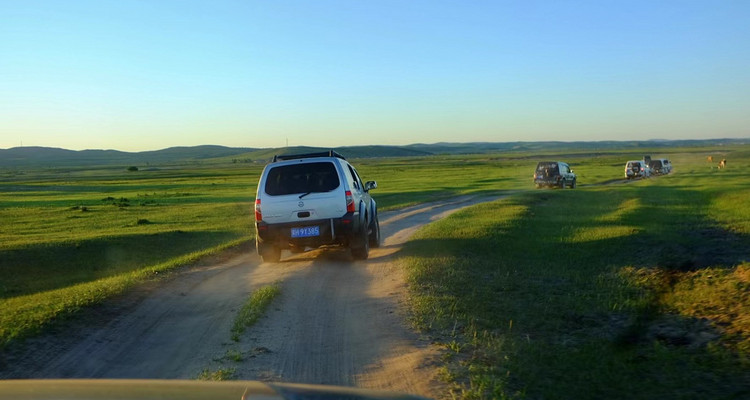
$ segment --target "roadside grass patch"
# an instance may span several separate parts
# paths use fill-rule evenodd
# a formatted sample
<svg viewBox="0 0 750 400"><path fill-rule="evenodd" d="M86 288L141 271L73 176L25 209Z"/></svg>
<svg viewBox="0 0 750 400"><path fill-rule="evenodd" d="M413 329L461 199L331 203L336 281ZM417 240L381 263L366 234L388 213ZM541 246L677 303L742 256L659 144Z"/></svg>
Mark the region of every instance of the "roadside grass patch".
<svg viewBox="0 0 750 400"><path fill-rule="evenodd" d="M747 261L750 243L746 212L716 199L741 180L750 181L748 174L717 180L716 174L690 175L690 163L678 174L620 185L565 190L531 191L500 201L473 206L423 228L405 245L403 253L410 291L414 325L447 349L442 376L454 385L451 394L459 398L532 398L583 399L616 398L650 399L673 398L741 398L750 394L750 368L748 341L750 310Z"/></svg>
<svg viewBox="0 0 750 400"><path fill-rule="evenodd" d="M231 329L231 339L237 343L240 339L241 335L245 332L246 328L253 325L260 318L271 303L280 293L280 288L278 284L265 286L253 292L238 312Z"/></svg>
<svg viewBox="0 0 750 400"><path fill-rule="evenodd" d="M7 179L0 194L0 282L0 348L40 332L53 324L57 327L82 308L98 303L170 268L193 262L197 257L250 241L253 237L251 210L255 185L262 166L225 167L219 166L197 167L181 166L160 170L142 170L136 175L104 168L30 170Z"/></svg>
<svg viewBox="0 0 750 400"><path fill-rule="evenodd" d="M616 239L627 240L628 237L637 235L639 231L636 227L624 225L613 225L609 226L587 227L576 230L573 234L567 241L571 243L577 243L595 241L605 239Z"/></svg>
<svg viewBox="0 0 750 400"><path fill-rule="evenodd" d="M242 335L246 329L256 323L263 315L267 308L280 293L280 285L278 282L271 285L262 287L251 294L238 312L236 316L230 331L232 341L239 342ZM221 368L213 372L209 366L203 370L197 379L202 380L221 380L234 379L236 370L233 368ZM227 360L237 363L244 361L246 355L242 351L230 348L225 353L222 357L213 359L214 362L222 363ZM269 351L262 347L257 347L252 350L251 358L258 354Z"/></svg>
<svg viewBox="0 0 750 400"><path fill-rule="evenodd" d="M40 273L39 278L47 278L46 289L29 289L23 294L0 298L0 349L12 343L40 333L45 329L63 322L67 319L75 316L82 308L97 304L142 282L152 279L169 270L195 262L201 258L223 251L246 241L245 239L237 239L208 248L170 258L161 263L118 273L97 279L89 278L62 284L56 284L55 278L66 274L59 272ZM4 286L6 292L12 289Z"/></svg>
<svg viewBox="0 0 750 400"><path fill-rule="evenodd" d="M11 248L0 252L0 300L56 290L126 274L156 265L177 264L182 257L193 258L190 254L201 254L215 248L224 248L229 244L248 240L247 236L231 232L199 231L176 231L140 234L123 234L92 239L73 240L64 242L41 244L32 244Z"/></svg>
<svg viewBox="0 0 750 400"><path fill-rule="evenodd" d="M242 362L244 358L243 354L240 351L236 350L231 349L227 350L225 355L224 358L235 362Z"/></svg>
<svg viewBox="0 0 750 400"><path fill-rule="evenodd" d="M203 369L196 379L203 381L222 381L231 380L235 379L236 369L234 368L221 368L214 371L207 369Z"/></svg>

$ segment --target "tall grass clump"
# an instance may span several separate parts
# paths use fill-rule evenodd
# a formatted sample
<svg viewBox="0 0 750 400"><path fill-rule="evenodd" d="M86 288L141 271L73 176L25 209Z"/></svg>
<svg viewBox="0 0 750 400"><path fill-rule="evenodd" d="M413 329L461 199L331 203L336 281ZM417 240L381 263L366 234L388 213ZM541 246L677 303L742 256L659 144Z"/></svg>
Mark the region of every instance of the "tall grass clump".
<svg viewBox="0 0 750 400"><path fill-rule="evenodd" d="M202 370L195 379L202 381L226 381L235 379L236 372L236 368L221 368L214 371L207 369Z"/></svg>
<svg viewBox="0 0 750 400"><path fill-rule="evenodd" d="M258 321L272 301L280 294L280 288L278 284L265 286L257 290L248 298L239 311L234 321L231 331L231 337L233 341L239 341L241 336L245 331L247 327L251 326Z"/></svg>

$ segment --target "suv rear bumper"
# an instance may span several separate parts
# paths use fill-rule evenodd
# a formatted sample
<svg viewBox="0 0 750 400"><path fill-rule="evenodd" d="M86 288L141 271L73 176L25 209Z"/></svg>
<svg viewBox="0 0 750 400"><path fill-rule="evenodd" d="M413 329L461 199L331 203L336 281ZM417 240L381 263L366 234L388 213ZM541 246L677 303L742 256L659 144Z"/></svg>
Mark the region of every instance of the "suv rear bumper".
<svg viewBox="0 0 750 400"><path fill-rule="evenodd" d="M274 245L283 248L291 246L306 247L317 247L325 245L332 245L336 244L347 245L361 230L359 218L359 213L348 213L340 218L304 221L300 221L289 223L269 224L263 221L256 222L256 237L259 245L266 244ZM292 228L315 227L316 225L319 229L319 234L315 236L292 238Z"/></svg>
<svg viewBox="0 0 750 400"><path fill-rule="evenodd" d="M534 183L539 186L559 186L561 181L562 181L562 177L558 176L557 177L545 178L538 178L534 179Z"/></svg>

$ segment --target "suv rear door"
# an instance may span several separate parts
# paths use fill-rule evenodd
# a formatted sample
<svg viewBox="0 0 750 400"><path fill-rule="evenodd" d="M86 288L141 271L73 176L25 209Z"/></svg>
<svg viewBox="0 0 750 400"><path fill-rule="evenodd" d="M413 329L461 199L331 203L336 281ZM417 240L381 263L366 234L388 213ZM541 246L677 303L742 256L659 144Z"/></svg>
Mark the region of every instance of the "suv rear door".
<svg viewBox="0 0 750 400"><path fill-rule="evenodd" d="M335 163L329 160L321 160L300 162L297 160L270 166L261 188L264 197L273 197L273 201L266 201L261 204L263 213L263 220L269 224L308 221L331 218L338 218L346 214L346 202L344 194L343 175Z"/></svg>

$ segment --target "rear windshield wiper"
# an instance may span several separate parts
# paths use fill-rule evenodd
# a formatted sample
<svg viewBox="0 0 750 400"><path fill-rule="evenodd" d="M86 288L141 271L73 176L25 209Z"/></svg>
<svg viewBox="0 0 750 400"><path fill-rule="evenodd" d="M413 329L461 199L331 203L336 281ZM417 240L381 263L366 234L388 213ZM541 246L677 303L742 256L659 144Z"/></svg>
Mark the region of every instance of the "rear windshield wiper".
<svg viewBox="0 0 750 400"><path fill-rule="evenodd" d="M308 192L303 194L299 196L299 199L301 199L306 196L312 193L315 193L311 191L312 192Z"/></svg>

